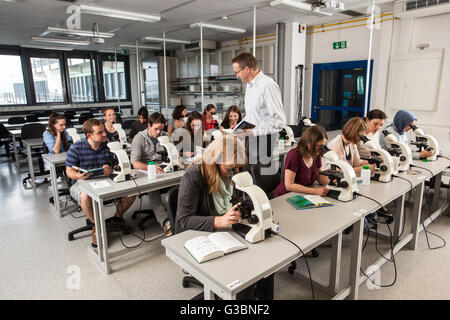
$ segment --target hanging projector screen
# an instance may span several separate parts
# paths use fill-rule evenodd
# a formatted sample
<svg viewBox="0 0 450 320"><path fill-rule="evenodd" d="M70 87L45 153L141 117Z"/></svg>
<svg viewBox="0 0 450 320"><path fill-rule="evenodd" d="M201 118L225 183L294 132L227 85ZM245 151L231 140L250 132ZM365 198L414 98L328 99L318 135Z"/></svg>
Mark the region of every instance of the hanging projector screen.
<svg viewBox="0 0 450 320"><path fill-rule="evenodd" d="M442 70L443 54L443 49L438 51L400 55L391 57L391 66L389 74L387 106L391 109L401 109L421 111L435 111L437 107Z"/></svg>

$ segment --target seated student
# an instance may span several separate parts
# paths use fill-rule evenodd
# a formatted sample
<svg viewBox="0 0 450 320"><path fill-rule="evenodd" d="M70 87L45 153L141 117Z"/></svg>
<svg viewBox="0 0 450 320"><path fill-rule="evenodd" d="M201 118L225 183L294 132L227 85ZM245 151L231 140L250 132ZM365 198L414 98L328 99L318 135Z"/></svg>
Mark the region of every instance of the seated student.
<svg viewBox="0 0 450 320"><path fill-rule="evenodd" d="M399 110L395 115L392 123L387 126L385 130L397 137L398 140L403 142L409 145L408 138L406 133L411 129L411 126L416 124L417 118L412 112L403 110ZM412 148L412 155L413 159L420 159L429 157L434 154L434 150L429 150L431 151L424 150L421 152L414 151ZM384 135L381 135L379 140L382 148L387 149L391 148Z"/></svg>
<svg viewBox="0 0 450 320"><path fill-rule="evenodd" d="M359 175L363 166L369 165L372 172L376 169L374 164L369 164L367 160L361 160L360 157L357 146L361 141L360 137L366 134L367 128L364 120L358 117L354 117L346 122L342 130L342 134L340 134L328 143L328 147L336 152L339 158L349 163L353 168L356 175ZM329 166L325 159L325 167Z"/></svg>
<svg viewBox="0 0 450 320"><path fill-rule="evenodd" d="M327 188L322 186L312 187L312 185L316 180L322 185L327 185L329 181L328 177L319 174L322 170L321 151L321 147L327 144L327 134L321 127L316 125L308 128L302 135L298 142L297 147L289 151L286 157L283 176L280 183L274 192L273 197L277 197L290 192L297 192L322 196L326 196L328 192Z"/></svg>
<svg viewBox="0 0 450 320"><path fill-rule="evenodd" d="M116 116L115 112L113 108L106 108L103 110L104 124L106 130L107 140L109 142L119 141L119 135L115 128L113 126L116 122Z"/></svg>
<svg viewBox="0 0 450 320"><path fill-rule="evenodd" d="M189 114L186 124L184 128L179 128L173 132L172 136L173 142L177 145L177 149L181 152L183 156L188 157L193 157L196 152L196 147L205 147L204 134L203 119L201 113L194 111Z"/></svg>
<svg viewBox="0 0 450 320"><path fill-rule="evenodd" d="M345 161L353 167L356 175L359 175L363 166L369 166L372 173L375 169L375 164L369 164L367 160L361 160L359 154L357 145L361 142L360 137L367 133L367 128L363 119L358 117L353 117L345 123L341 133L328 143L328 147L332 150L334 150L340 159ZM375 229L377 213L370 213L365 220L365 224L369 219ZM324 169L328 169L330 165L326 159L324 159Z"/></svg>
<svg viewBox="0 0 450 320"><path fill-rule="evenodd" d="M383 126L387 115L382 111L378 109L372 109L367 115L364 119L367 129L366 137L371 140L374 145L381 148L379 141L380 139L381 130L380 130ZM358 146L358 151L360 155L364 158L371 157L369 152L362 142Z"/></svg>
<svg viewBox="0 0 450 320"><path fill-rule="evenodd" d="M247 162L244 144L236 136L227 135L213 141L205 151L201 160L190 165L182 178L179 188L175 232L182 232L186 230L195 230L212 232L218 229L229 228L234 224L239 222L241 214L238 210L238 204L231 205L233 187L231 179L231 170L244 166ZM256 285L245 290L237 295L238 299L253 298L256 290L256 297L266 299L273 299L273 275L259 281Z"/></svg>
<svg viewBox="0 0 450 320"><path fill-rule="evenodd" d="M138 121L133 122L130 134L130 139L133 139L135 135L139 132L147 129L148 127L148 110L146 106L139 108L138 115Z"/></svg>
<svg viewBox="0 0 450 320"><path fill-rule="evenodd" d="M213 119L213 115L217 114L216 113L216 109L214 105L212 104L208 104L205 109L203 113L203 126L205 131L216 128L218 128L218 124L216 120Z"/></svg>
<svg viewBox="0 0 450 320"><path fill-rule="evenodd" d="M81 207L88 219L95 224L94 217L92 199L85 193L80 191L77 180L83 180L88 179L92 176L104 175L109 177L113 172L111 165L114 159L114 154L112 154L107 146L107 140L104 126L100 120L90 118L83 123L83 131L86 138L72 144L68 151L66 161L66 174L71 179L70 195ZM130 228L124 221L123 216L133 203L135 199L135 195L128 197L123 197L117 206L117 210L114 217L111 219L111 223L119 226L121 230L129 232ZM84 173L78 170L78 168L87 169L103 168L103 171L91 173ZM96 248L97 242L94 224L92 235L92 246Z"/></svg>
<svg viewBox="0 0 450 320"><path fill-rule="evenodd" d="M182 105L177 105L179 106L176 106L168 123L168 127L167 131L169 135L172 135L173 131L183 126L183 118L187 115L187 111L186 106Z"/></svg>
<svg viewBox="0 0 450 320"><path fill-rule="evenodd" d="M43 135L43 139L46 146L49 151L49 153L56 154L67 151L72 141L71 137L66 130L66 119L64 115L56 112L52 112L49 117L48 126L48 130L44 131Z"/></svg>
<svg viewBox="0 0 450 320"><path fill-rule="evenodd" d="M220 126L221 130L225 129L229 129L233 130L237 124L241 122L242 120L242 115L238 106L230 106L227 111L224 119Z"/></svg>
<svg viewBox="0 0 450 320"><path fill-rule="evenodd" d="M155 112L148 117L148 129L140 132L135 136L132 143L130 159L132 164L135 169L143 170L147 170L148 162L152 161L155 162L157 173L163 173L163 170L157 165L160 165L162 161L162 157L160 153L165 150L163 146L161 146L157 138L163 134L166 120L162 114ZM159 190L148 193L152 207L158 222L163 229L166 236L172 235L170 223L167 212L163 206L160 192Z"/></svg>

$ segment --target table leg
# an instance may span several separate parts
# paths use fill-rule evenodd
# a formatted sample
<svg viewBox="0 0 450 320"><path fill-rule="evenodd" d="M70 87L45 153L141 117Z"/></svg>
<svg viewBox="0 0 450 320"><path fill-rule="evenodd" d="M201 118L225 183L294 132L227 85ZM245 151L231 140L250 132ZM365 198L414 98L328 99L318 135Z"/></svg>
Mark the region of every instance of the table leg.
<svg viewBox="0 0 450 320"><path fill-rule="evenodd" d="M364 217L360 217L362 218L354 223L353 228L352 242L351 257L350 272L349 276L350 282L350 296L349 294L350 299L357 300L359 292L359 286L360 272L361 262L363 233Z"/></svg>
<svg viewBox="0 0 450 320"><path fill-rule="evenodd" d="M108 248L106 228L104 216L104 210L103 201L98 202L93 199L94 214L94 218L96 229L97 244L98 256L98 262L100 266L107 275L111 274L109 263Z"/></svg>
<svg viewBox="0 0 450 320"><path fill-rule="evenodd" d="M210 288L205 285L204 288L204 300L214 300L214 294L210 289Z"/></svg>
<svg viewBox="0 0 450 320"><path fill-rule="evenodd" d="M414 199L414 203L412 219L411 224L411 232L413 236L413 237L410 243L408 244L408 248L415 250L417 246L419 231L421 213L423 197L424 183L425 182L422 182L414 188L414 194L413 192Z"/></svg>
<svg viewBox="0 0 450 320"><path fill-rule="evenodd" d="M16 169L17 167L18 172L20 172L20 165L18 156L18 152L16 142L16 135L12 134L12 138L14 151L15 160L16 164Z"/></svg>
<svg viewBox="0 0 450 320"><path fill-rule="evenodd" d="M394 241L398 241L399 239L400 233L404 230L401 230L401 229L403 225L403 219L405 219L404 214L404 204L405 194L403 194L403 195L396 199L395 202L395 211L393 216L394 218L394 224L393 237ZM412 189L411 192L413 192Z"/></svg>
<svg viewBox="0 0 450 320"><path fill-rule="evenodd" d="M27 145L26 148L27 149L28 165L29 167L31 184L34 190L36 188L34 171L33 164L32 154L31 150L31 146L29 145Z"/></svg>
<svg viewBox="0 0 450 320"><path fill-rule="evenodd" d="M58 185L57 181L56 166L53 162L49 165L50 167L50 171L52 188L54 205L54 208L56 212L58 218L62 217L60 204L59 197Z"/></svg>
<svg viewBox="0 0 450 320"><path fill-rule="evenodd" d="M439 207L439 203L440 189L442 178L442 170L441 172L436 175L435 174L434 192L432 206L432 210L430 211L435 212Z"/></svg>
<svg viewBox="0 0 450 320"><path fill-rule="evenodd" d="M329 284L330 292L332 295L336 294L339 287L340 268L341 260L342 238L342 231L332 238L332 251L330 261L330 275Z"/></svg>

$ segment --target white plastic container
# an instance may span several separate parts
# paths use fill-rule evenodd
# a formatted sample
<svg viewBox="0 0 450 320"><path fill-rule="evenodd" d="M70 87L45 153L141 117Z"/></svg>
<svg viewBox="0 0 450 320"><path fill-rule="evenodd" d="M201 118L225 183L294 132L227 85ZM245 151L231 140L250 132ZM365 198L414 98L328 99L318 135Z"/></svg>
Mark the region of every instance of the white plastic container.
<svg viewBox="0 0 450 320"><path fill-rule="evenodd" d="M363 167L361 171L362 185L368 185L370 184L371 172L370 167L368 166L363 166Z"/></svg>
<svg viewBox="0 0 450 320"><path fill-rule="evenodd" d="M152 161L148 163L147 172L148 176L148 180L155 180L156 178L156 166L153 161Z"/></svg>
<svg viewBox="0 0 450 320"><path fill-rule="evenodd" d="M283 151L285 147L285 140L282 138L281 137L278 141L278 149L281 151Z"/></svg>

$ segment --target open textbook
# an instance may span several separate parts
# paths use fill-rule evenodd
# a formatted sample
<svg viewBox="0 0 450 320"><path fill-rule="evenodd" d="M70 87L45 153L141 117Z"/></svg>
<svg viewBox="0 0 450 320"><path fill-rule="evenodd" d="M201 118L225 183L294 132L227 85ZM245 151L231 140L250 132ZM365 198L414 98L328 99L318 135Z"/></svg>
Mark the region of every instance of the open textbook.
<svg viewBox="0 0 450 320"><path fill-rule="evenodd" d="M319 196L315 195L298 195L291 197L287 198L287 201L298 210L328 206L333 206L333 204L329 202L325 199Z"/></svg>
<svg viewBox="0 0 450 320"><path fill-rule="evenodd" d="M243 120L237 124L233 130L233 132L234 132L241 129L242 130L251 129L255 128L255 125L248 122L244 120Z"/></svg>
<svg viewBox="0 0 450 320"><path fill-rule="evenodd" d="M185 242L184 246L193 257L200 263L220 257L227 254L247 248L247 246L235 238L228 232L216 232L206 236L199 236L189 240Z"/></svg>

